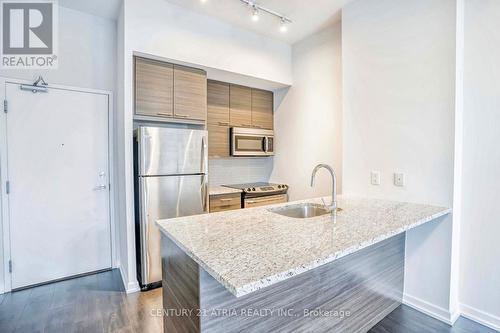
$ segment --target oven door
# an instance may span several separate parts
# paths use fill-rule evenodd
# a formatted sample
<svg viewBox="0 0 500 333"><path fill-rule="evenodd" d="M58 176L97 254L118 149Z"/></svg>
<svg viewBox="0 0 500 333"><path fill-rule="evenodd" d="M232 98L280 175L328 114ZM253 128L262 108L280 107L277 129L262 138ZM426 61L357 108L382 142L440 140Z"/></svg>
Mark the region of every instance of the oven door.
<svg viewBox="0 0 500 333"><path fill-rule="evenodd" d="M273 155L273 131L269 130L265 130L245 128L231 128L231 156L268 156Z"/></svg>
<svg viewBox="0 0 500 333"><path fill-rule="evenodd" d="M278 195L266 196L251 198L245 198L244 201L244 208L249 208L265 206L282 203L284 203L288 202L288 195L286 194L280 194Z"/></svg>

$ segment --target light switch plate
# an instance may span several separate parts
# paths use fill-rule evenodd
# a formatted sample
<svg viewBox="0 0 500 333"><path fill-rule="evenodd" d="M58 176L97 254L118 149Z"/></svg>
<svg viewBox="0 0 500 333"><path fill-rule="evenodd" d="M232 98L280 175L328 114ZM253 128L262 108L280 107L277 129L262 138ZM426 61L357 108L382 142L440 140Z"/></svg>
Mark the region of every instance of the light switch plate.
<svg viewBox="0 0 500 333"><path fill-rule="evenodd" d="M380 171L372 171L371 174L371 184L374 185L380 185L381 181Z"/></svg>
<svg viewBox="0 0 500 333"><path fill-rule="evenodd" d="M394 185L400 187L404 187L405 185L405 174L403 173L394 173Z"/></svg>

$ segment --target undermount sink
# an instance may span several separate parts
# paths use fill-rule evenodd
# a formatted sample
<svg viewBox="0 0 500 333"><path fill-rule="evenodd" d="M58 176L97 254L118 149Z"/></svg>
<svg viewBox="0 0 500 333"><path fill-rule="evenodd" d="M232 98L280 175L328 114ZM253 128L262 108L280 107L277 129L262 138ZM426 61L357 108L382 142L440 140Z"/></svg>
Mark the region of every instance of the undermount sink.
<svg viewBox="0 0 500 333"><path fill-rule="evenodd" d="M320 204L308 203L299 204L269 209L270 212L289 217L294 218L308 218L320 216L330 214L331 210Z"/></svg>

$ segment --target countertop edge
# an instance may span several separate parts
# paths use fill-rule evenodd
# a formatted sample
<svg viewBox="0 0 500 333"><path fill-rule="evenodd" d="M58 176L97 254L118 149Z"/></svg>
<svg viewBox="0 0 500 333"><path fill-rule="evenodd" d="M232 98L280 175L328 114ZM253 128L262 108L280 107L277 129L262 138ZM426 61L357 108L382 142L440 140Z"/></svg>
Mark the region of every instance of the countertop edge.
<svg viewBox="0 0 500 333"><path fill-rule="evenodd" d="M209 186L209 191L208 191L210 196L215 196L233 194L241 193L244 191L240 189L231 188L220 185L218 186Z"/></svg>
<svg viewBox="0 0 500 333"><path fill-rule="evenodd" d="M228 283L226 281L223 277L216 273L197 256L193 252L189 250L179 242L175 238L174 236L160 226L157 220L156 223L163 235L167 237L184 252L207 272L227 289L236 297L242 297L238 296L236 288Z"/></svg>
<svg viewBox="0 0 500 333"><path fill-rule="evenodd" d="M181 244L166 230L156 221L155 224L159 227L161 232L171 240L199 265L227 289L236 297L241 297L285 280L334 261L375 244L439 218L452 213L452 208L447 208L442 211L420 220L404 227L372 239L363 243L350 247L331 256L324 258L320 258L311 263L269 276L265 278L245 285L240 287L236 287L232 285L222 276L215 272L198 257Z"/></svg>

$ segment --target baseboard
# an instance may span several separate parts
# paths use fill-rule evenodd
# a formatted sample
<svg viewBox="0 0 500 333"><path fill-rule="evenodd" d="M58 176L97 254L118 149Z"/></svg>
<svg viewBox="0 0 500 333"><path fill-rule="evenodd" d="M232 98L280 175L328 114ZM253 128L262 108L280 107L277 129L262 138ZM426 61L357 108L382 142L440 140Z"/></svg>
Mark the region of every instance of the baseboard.
<svg viewBox="0 0 500 333"><path fill-rule="evenodd" d="M466 318L479 323L492 329L500 332L500 317L498 317L480 310L464 304L460 304L461 315Z"/></svg>
<svg viewBox="0 0 500 333"><path fill-rule="evenodd" d="M120 265L119 269L124 287L127 294L136 292L140 291L140 287L139 286L138 281L128 281L126 273L125 275L122 268Z"/></svg>
<svg viewBox="0 0 500 333"><path fill-rule="evenodd" d="M413 308L416 310L421 312L443 322L453 327L453 325L460 315L459 311L452 313L445 308L440 307L418 298L404 293L403 300L403 304Z"/></svg>

